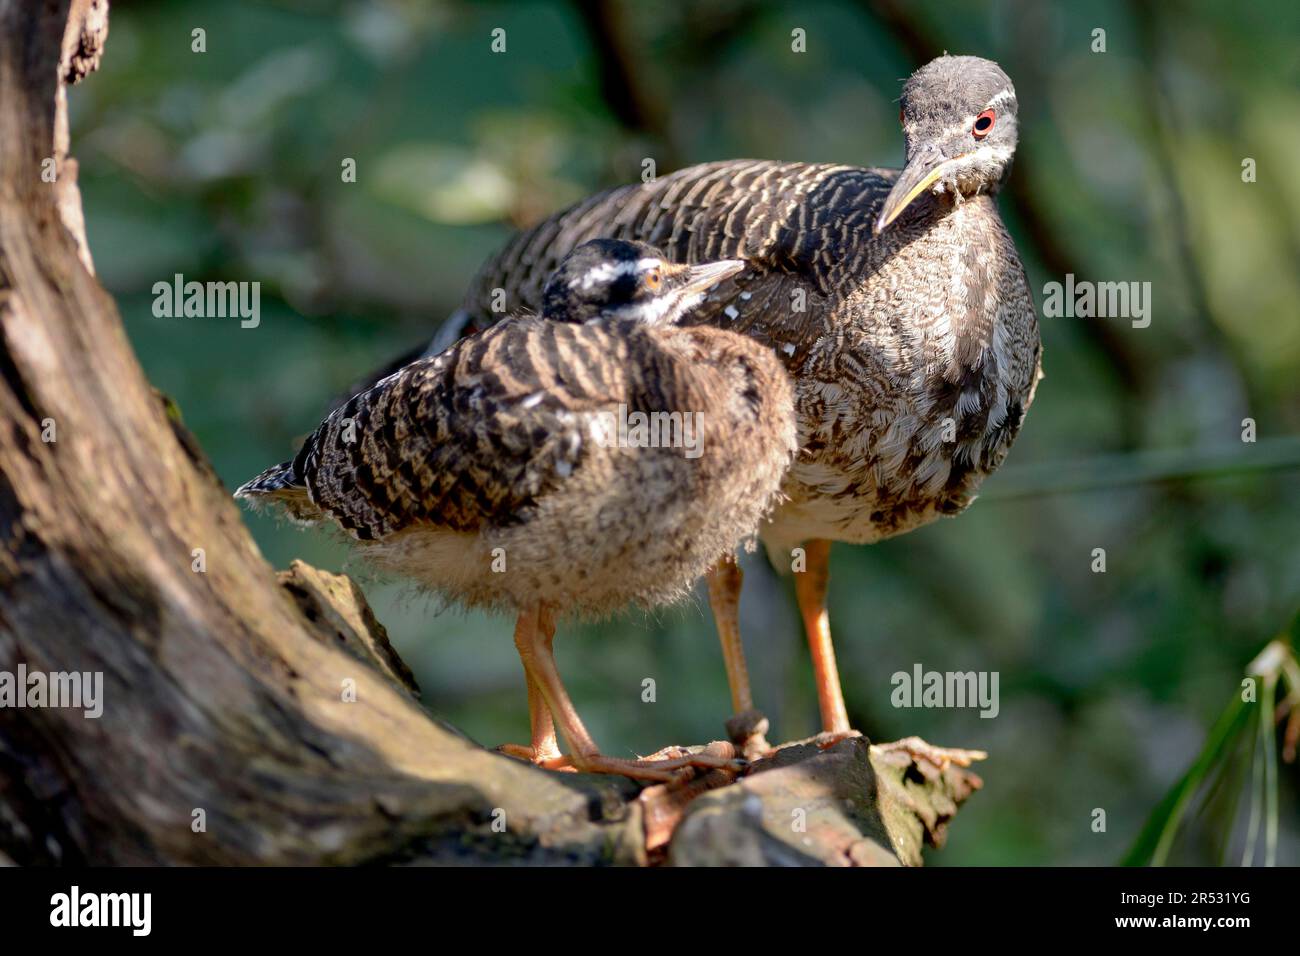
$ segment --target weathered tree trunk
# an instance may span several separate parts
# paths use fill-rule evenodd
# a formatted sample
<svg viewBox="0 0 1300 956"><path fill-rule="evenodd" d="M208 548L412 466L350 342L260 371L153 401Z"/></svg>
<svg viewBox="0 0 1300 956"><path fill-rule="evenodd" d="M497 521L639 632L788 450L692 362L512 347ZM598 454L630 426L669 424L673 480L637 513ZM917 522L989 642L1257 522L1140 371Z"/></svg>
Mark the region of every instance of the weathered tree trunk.
<svg viewBox="0 0 1300 956"><path fill-rule="evenodd" d="M786 749L766 770L691 802L675 830L688 795L616 780L547 773L484 750L428 715L354 583L298 564L279 580L254 546L227 491L140 371L111 298L96 281L85 240L74 160L69 156L65 88L96 69L108 31L107 0L0 0L0 672L102 672L103 716L57 707L0 707L0 855L20 863L155 863L296 864L421 861L644 862L664 857L684 864L739 861L919 862L920 841L941 835L944 823L977 780L954 770L924 778L891 765L877 775L865 743L850 740L824 753L810 747ZM792 807L807 811L807 832L791 831Z"/></svg>

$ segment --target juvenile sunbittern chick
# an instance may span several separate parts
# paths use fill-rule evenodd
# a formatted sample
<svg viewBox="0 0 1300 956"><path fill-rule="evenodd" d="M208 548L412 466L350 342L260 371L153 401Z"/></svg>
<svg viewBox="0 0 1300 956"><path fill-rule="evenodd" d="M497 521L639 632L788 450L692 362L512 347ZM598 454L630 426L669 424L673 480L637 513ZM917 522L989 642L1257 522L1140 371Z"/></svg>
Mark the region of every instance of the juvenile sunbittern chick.
<svg viewBox="0 0 1300 956"><path fill-rule="evenodd" d="M631 603L651 607L681 598L717 559L753 533L775 498L796 446L793 388L773 352L747 337L718 329L677 325L711 286L743 269L740 261L676 266L642 243L601 240L578 247L558 268L544 290L542 316L509 318L438 355L415 362L333 411L292 460L270 469L237 490L236 496L280 503L298 520L332 519L350 534L368 559L466 604L516 612L515 638L529 689L532 747L510 749L542 765L668 781L684 766L730 766L725 758L699 754L657 761L602 756L566 694L552 652L555 616L607 615ZM570 757L560 757L555 727L569 744Z"/></svg>
<svg viewBox="0 0 1300 956"><path fill-rule="evenodd" d="M739 159L700 165L589 197L514 238L481 268L460 309L435 342L492 323L492 291L501 287L515 306L536 307L555 260L580 243L604 235L653 242L679 263L741 258L747 268L711 293L690 321L745 333L778 352L795 383L801 453L784 481L785 501L760 533L776 565L796 570L796 591L811 652L823 727L831 740L850 731L825 607L830 543L873 543L965 509L984 478L1001 464L1020 428L1040 374L1040 339L1033 301L1018 253L998 214L995 196L1010 170L1018 134L1018 101L1011 81L996 63L975 56L944 56L919 69L903 86L900 116L908 160L902 170ZM736 710L753 706L736 620L741 575L733 562L723 562L711 577L711 594Z"/></svg>

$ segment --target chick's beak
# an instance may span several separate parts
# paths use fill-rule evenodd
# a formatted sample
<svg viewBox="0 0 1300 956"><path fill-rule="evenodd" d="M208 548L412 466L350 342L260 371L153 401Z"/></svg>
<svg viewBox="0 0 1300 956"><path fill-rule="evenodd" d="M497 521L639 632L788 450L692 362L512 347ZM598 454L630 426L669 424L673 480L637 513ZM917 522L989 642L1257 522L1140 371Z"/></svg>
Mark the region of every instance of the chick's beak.
<svg viewBox="0 0 1300 956"><path fill-rule="evenodd" d="M878 235L911 205L918 198L926 193L943 175L950 160L937 146L932 145L920 151L908 162L886 199L873 227L874 234Z"/></svg>
<svg viewBox="0 0 1300 956"><path fill-rule="evenodd" d="M722 281L744 270L747 262L740 260L721 260L688 267L682 274L680 290L681 295L703 294Z"/></svg>

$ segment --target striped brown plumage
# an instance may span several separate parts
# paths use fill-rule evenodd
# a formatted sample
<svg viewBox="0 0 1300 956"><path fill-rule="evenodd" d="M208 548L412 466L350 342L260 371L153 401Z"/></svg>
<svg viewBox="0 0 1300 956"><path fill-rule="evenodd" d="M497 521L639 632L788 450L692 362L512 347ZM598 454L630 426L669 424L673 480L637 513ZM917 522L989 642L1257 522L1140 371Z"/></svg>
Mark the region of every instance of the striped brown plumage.
<svg viewBox="0 0 1300 956"><path fill-rule="evenodd" d="M608 613L630 602L651 606L681 597L711 564L754 530L773 499L794 448L793 395L787 377L771 353L742 336L709 328L649 328L634 322L579 325L519 316L465 339L440 356L418 361L335 410L307 441L296 458L247 484L244 497L268 489L299 518L330 517L356 538L369 558L470 604L517 607L543 598L569 612ZM638 412L700 412L699 458L686 457L682 448L606 447L599 435L620 417L620 405L629 417ZM494 550L500 548L506 573L492 571Z"/></svg>

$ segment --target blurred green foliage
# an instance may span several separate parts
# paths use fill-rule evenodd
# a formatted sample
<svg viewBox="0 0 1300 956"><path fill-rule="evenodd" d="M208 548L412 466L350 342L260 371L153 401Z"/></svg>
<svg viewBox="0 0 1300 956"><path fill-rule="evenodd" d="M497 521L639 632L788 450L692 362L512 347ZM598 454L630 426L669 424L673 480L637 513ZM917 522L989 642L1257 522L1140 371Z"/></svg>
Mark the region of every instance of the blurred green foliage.
<svg viewBox="0 0 1300 956"><path fill-rule="evenodd" d="M964 810L936 863L1116 863L1162 796L1193 762L1244 668L1300 601L1300 511L1294 438L1300 431L1300 182L1292 175L1300 136L1300 8L1291 2L1074 5L1034 2L613 4L400 2L119 0L101 73L69 94L91 249L150 380L174 398L228 486L289 455L340 388L425 337L454 306L478 263L511 231L591 191L639 177L644 156L660 167L742 156L899 166L896 102L902 77L941 49L996 58L1018 84L1023 138L1004 210L1038 291L1070 270L1083 279L1151 281L1155 316L1146 330L1117 319L1044 319L1046 377L1011 460L968 513L871 548L836 547L831 613L853 722L879 740L917 733L938 744L988 749L987 786ZM703 597L688 606L562 631L557 651L578 707L608 754L624 754L719 737L730 698ZM367 592L436 711L488 745L527 738L525 695L506 620L446 612L397 585L373 582ZM816 700L788 581L751 558L743 616L757 698L782 741L817 730ZM262 325L246 330L235 320L154 318L150 288L180 272L187 278L262 282ZM998 670L1001 712L893 709L890 675L919 663L938 670ZM365 576L337 539L247 516L266 558L280 568L294 557ZM1295 767L1282 764L1279 863L1300 864ZM1182 838L1172 862L1217 862L1218 835L1208 826ZM657 679L657 706L640 702L642 678ZM1193 462L1208 452L1227 465L1201 475ZM807 30L807 53L791 53L792 28ZM1259 444L1241 443L1245 417L1257 421ZM1091 572L1093 548L1107 550L1106 574ZM506 29L507 52L490 52L495 27ZM1084 484L1069 463L1097 458ZM1107 52L1092 53L1093 29L1106 29ZM193 29L206 30L206 53L191 52ZM1242 182L1244 158L1256 160L1258 182ZM342 182L344 159L356 160L357 182ZM1094 808L1106 810L1107 832L1093 832ZM1154 453L1169 467L1140 467Z"/></svg>

